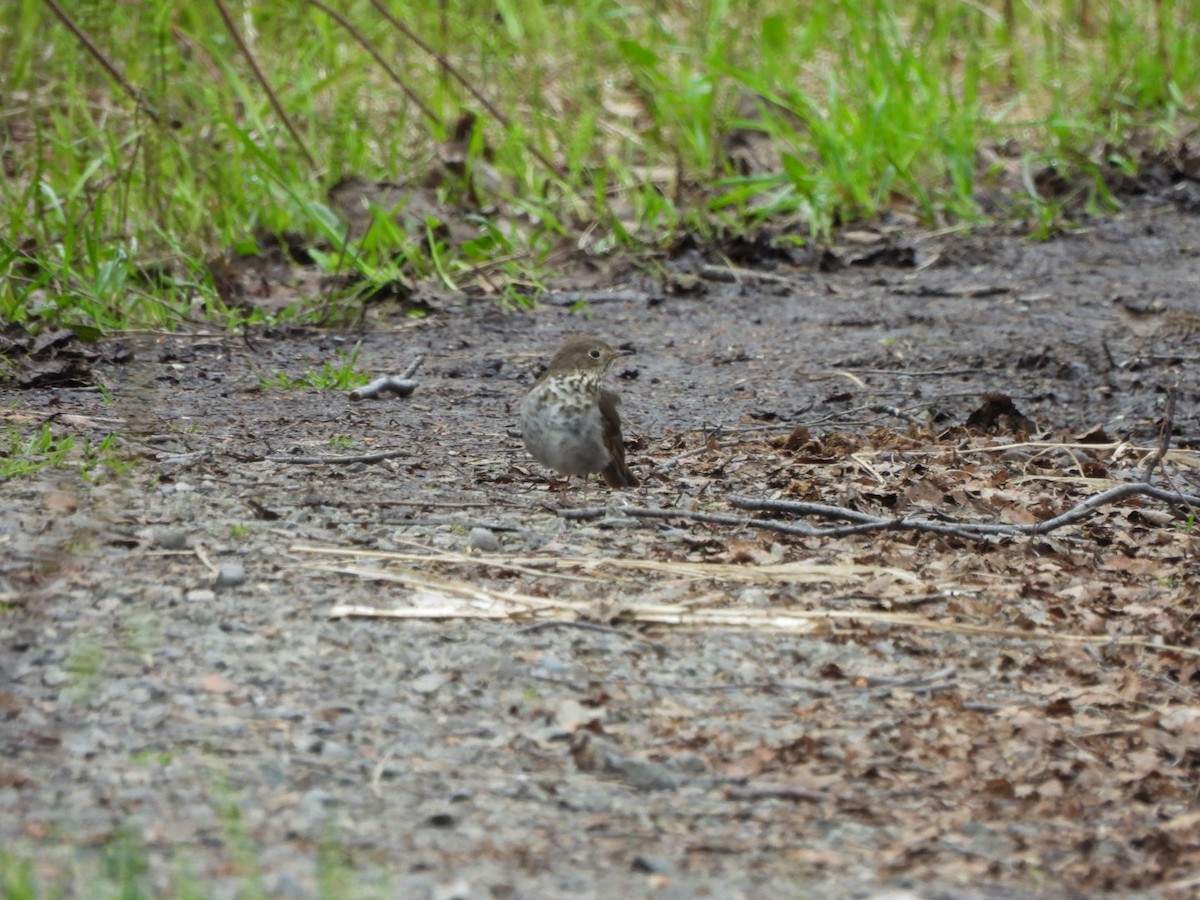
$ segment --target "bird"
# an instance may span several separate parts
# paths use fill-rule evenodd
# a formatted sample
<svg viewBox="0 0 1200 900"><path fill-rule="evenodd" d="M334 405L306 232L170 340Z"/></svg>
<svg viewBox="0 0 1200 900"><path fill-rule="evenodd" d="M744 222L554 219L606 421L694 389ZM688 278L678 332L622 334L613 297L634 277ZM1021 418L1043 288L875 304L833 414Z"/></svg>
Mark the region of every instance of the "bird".
<svg viewBox="0 0 1200 900"><path fill-rule="evenodd" d="M520 408L522 438L527 450L535 459L562 475L587 475L597 471L611 488L636 488L640 482L627 465L618 409L620 402L618 394L602 384L613 362L626 354L593 337L580 335L568 338L551 360L547 368L524 398Z"/></svg>

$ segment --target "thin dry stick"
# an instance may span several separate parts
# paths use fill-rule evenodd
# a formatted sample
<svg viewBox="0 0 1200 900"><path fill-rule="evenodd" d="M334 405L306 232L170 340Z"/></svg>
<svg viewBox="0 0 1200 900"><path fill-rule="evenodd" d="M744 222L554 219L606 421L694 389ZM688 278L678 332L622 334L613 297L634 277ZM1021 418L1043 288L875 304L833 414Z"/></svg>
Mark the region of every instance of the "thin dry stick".
<svg viewBox="0 0 1200 900"><path fill-rule="evenodd" d="M1103 443L1032 441L1026 441L986 446L962 448L956 448L955 452L959 455L967 455L985 453L1000 453L1018 449L1081 449L1093 452L1116 450L1123 448L1139 452L1151 452L1153 448L1141 447L1122 441ZM936 454L943 452L939 447L926 452Z"/></svg>
<svg viewBox="0 0 1200 900"><path fill-rule="evenodd" d="M1138 482L1117 486L1091 496L1060 515L1032 525L955 522L951 520L940 522L908 518L887 519L868 517L854 511L836 507L779 500L760 499L731 495L728 502L737 507L750 510L822 515L865 521L857 530L899 529L951 533L974 539L986 536L1012 536L1045 534L1081 520L1096 509L1133 495L1144 495L1167 503L1200 504L1200 497L1162 489L1144 482ZM749 527L764 527L774 529L776 524L773 520L742 520ZM812 529L811 534L825 536L836 533L851 533L845 529ZM629 514L638 514L626 509Z"/></svg>
<svg viewBox="0 0 1200 900"><path fill-rule="evenodd" d="M421 554L385 553L339 548L320 547L300 544L288 548L292 552L316 553L323 555L346 556L373 560L403 562L441 562L450 565L482 565L539 577L553 577L563 580L584 583L613 583L614 575L603 578L546 571L522 564L518 559L507 560L485 557L477 557L446 551L433 551ZM423 549L427 548L415 542L407 542Z"/></svg>
<svg viewBox="0 0 1200 900"><path fill-rule="evenodd" d="M1174 421L1176 394L1175 387L1167 389L1167 396L1165 408L1160 428L1158 441L1155 453L1150 457L1146 464L1142 480L1148 483L1156 469L1161 463L1169 447Z"/></svg>
<svg viewBox="0 0 1200 900"><path fill-rule="evenodd" d="M737 527L758 528L801 537L841 537L884 530L918 530L957 536L972 540L984 540L988 528L995 529L995 535L1007 535L1009 526L999 525L964 528L953 525L921 520L910 520L903 517L888 519L870 516L840 507L826 507L831 517L859 519L860 524L831 528L816 528L801 522L784 522L772 519L752 519L731 514L669 509L627 507L620 510L621 514L636 518L676 518ZM582 508L558 511L561 517L571 519L599 518L610 511L600 508ZM735 498L755 502L749 498Z"/></svg>
<svg viewBox="0 0 1200 900"><path fill-rule="evenodd" d="M816 529L802 523L785 523L768 520L754 520L730 514L670 509L662 509L635 507L625 507L618 511L622 515L638 518L679 518L703 522L741 527L762 527L788 534L800 536L813 536L817 533ZM557 510L559 517L571 520L587 520L602 517L610 513L609 509L598 507Z"/></svg>
<svg viewBox="0 0 1200 900"><path fill-rule="evenodd" d="M627 631L611 627L583 621L561 620L552 619L537 622L517 629L513 634L524 634L554 628L571 628L621 636L644 641L647 639Z"/></svg>
<svg viewBox="0 0 1200 900"><path fill-rule="evenodd" d="M355 38L368 52L400 88L405 95L435 127L440 127L442 123L435 112L427 105L418 96L389 64L381 54L362 33L348 19L319 0L309 0L310 4L316 7L332 18Z"/></svg>
<svg viewBox="0 0 1200 900"><path fill-rule="evenodd" d="M454 618L456 611L465 617L506 618L528 616L536 610L564 613L582 613L588 606L564 601L556 601L510 591L499 592L465 582L411 571L381 570L366 570L354 567L310 566L312 571L349 575L370 580L403 584L411 588L486 605L487 610L475 606L468 614L461 605L433 608L402 609L385 611L353 605L335 606L330 612L331 617L361 615L364 609L370 614L384 613L386 617L408 617L421 618L424 612L436 612L435 618Z"/></svg>
<svg viewBox="0 0 1200 900"><path fill-rule="evenodd" d="M426 53L433 57L439 64L444 72L447 72L463 85L470 94L499 122L508 130L512 127L510 120L498 109L441 54L400 21L395 16L380 0L369 0L372 4L394 27ZM530 142L526 149L552 173L562 180L566 178L565 174L534 145Z"/></svg>
<svg viewBox="0 0 1200 900"><path fill-rule="evenodd" d="M348 399L353 402L357 402L368 399L380 399L389 394L395 394L400 397L406 397L412 394L419 386L419 381L407 380L388 375L390 376L381 376L364 385L349 392Z"/></svg>
<svg viewBox="0 0 1200 900"><path fill-rule="evenodd" d="M909 627L930 632L953 633L1026 642L1042 642L1081 646L1137 647L1155 652L1200 658L1200 648L1161 643L1159 638L1151 636L1065 633L1003 628L924 618L915 614L846 610L810 610L793 613L781 613L755 608L724 608L692 610L670 605L631 605L621 609L614 621L698 628L747 628L785 633L812 633L820 621L845 621L852 625L872 624L888 627ZM578 605L503 594L479 588L451 587L452 592L481 603L508 603L516 606L487 608L455 606L386 609L356 605L337 605L329 611L330 618L420 619L520 619L545 616L586 614L587 610ZM390 577L388 573L336 568L313 567L318 570L386 581L394 580L417 586L423 579L408 576Z"/></svg>
<svg viewBox="0 0 1200 900"><path fill-rule="evenodd" d="M258 457L263 461L304 465L329 464L333 465L376 462L392 458L413 455L410 450L390 450L377 453L335 457L331 456L297 456L275 455Z"/></svg>
<svg viewBox="0 0 1200 900"><path fill-rule="evenodd" d="M889 576L896 580L919 583L919 579L904 570L871 565L816 564L808 562L774 564L755 566L613 557L586 558L557 556L536 559L463 554L429 548L416 542L405 542L426 552L418 554L299 544L289 547L290 552L363 559L382 562L440 562L448 564L492 567L536 576L591 583L599 580L612 585L621 576L608 570L603 579L546 570L566 568L630 570L695 580L715 579L758 584L765 583L831 583L860 578Z"/></svg>
<svg viewBox="0 0 1200 900"><path fill-rule="evenodd" d="M67 27L88 52L109 74L144 113L157 124L161 122L159 115L141 96L139 92L131 85L89 37L55 0L43 0L60 21Z"/></svg>
<svg viewBox="0 0 1200 900"><path fill-rule="evenodd" d="M312 169L317 169L316 161L307 148L298 131L279 100L257 61L234 22L222 0L215 0L215 4L231 36L248 62L256 78L264 90L273 108L282 121Z"/></svg>
<svg viewBox="0 0 1200 900"><path fill-rule="evenodd" d="M805 537L840 537L886 530L908 530L955 536L970 540L986 540L999 537L1042 535L1074 523L1084 518L1097 508L1133 495L1143 495L1166 502L1194 506L1200 503L1200 497L1163 489L1143 482L1118 486L1094 495L1054 518L1030 525L970 522L961 522L949 519L938 521L903 517L887 518L872 516L847 508L818 504L730 495L729 501L734 507L755 511L764 511L845 519L858 524L832 528L817 528L801 522L785 522L774 519L753 519L730 514L671 509L633 507L621 508L620 514L636 518L681 519L747 528L756 528ZM560 517L570 519L594 519L610 514L607 508L593 507L557 511Z"/></svg>

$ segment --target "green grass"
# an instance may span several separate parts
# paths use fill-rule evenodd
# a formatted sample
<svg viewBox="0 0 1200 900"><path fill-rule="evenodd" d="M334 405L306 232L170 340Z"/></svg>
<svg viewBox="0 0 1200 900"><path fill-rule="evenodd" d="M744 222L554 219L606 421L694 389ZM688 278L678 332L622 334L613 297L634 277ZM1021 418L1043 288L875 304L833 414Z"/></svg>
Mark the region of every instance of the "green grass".
<svg viewBox="0 0 1200 900"><path fill-rule="evenodd" d="M220 825L220 843L200 849L189 845L172 846L149 841L135 827L119 825L104 841L70 844L55 833L39 840L23 839L0 849L0 896L6 900L48 900L52 898L83 897L96 900L132 900L152 897L179 900L211 896L211 888L197 872L222 870L221 880L236 886L238 898L262 898L275 896L263 862L263 847L244 825L239 798L218 762L206 773L210 783L209 801ZM337 900L349 897L378 898L397 896L391 871L344 843L335 825L325 824L309 848L315 896ZM178 760L178 748L131 753L130 762L141 769L167 766ZM152 887L151 870L158 872Z"/></svg>
<svg viewBox="0 0 1200 900"><path fill-rule="evenodd" d="M793 239L823 238L840 224L899 209L930 225L980 220L979 192L999 182L1007 160L1028 174L1050 165L1079 187L1075 204L1040 196L1029 178L1010 189L1007 211L1038 237L1054 234L1077 212L1112 209L1105 173L1136 169L1138 147L1168 146L1194 116L1200 72L1200 7L1186 0L1080 4L1079 0L851 0L824 4L682 0L664 4L527 2L388 3L386 8L450 64L445 68L400 33L370 4L337 5L402 79L411 97L347 31L315 5L227 0L233 18L287 118L275 109L214 5L162 0L133 4L70 4L78 24L139 95L134 102L40 0L10 0L0 21L0 166L0 222L0 319L109 331L137 324L177 327L196 315L227 324L330 315L330 304L354 303L364 290L396 280L434 279L457 288L485 281L500 299L524 304L580 243L594 252L661 248L685 229L707 239L783 222ZM272 313L241 309L220 293L209 264L222 255L254 253L269 235L295 234L326 273L352 276L342 291ZM394 182L429 201L401 223L375 209L369 231L352 238L328 199L327 188L347 175ZM980 154L1007 141L1016 157ZM753 165L730 147L755 147ZM451 141L462 113L476 116Z"/></svg>
<svg viewBox="0 0 1200 900"><path fill-rule="evenodd" d="M118 453L119 434L109 434L94 443L90 437L71 434L57 434L48 422L33 431L17 426L5 426L0 433L0 448L6 449L6 453L0 455L0 482L30 474L44 468L75 469L85 480L94 481L106 474L118 474L129 470L131 464Z"/></svg>
<svg viewBox="0 0 1200 900"><path fill-rule="evenodd" d="M312 387L321 390L351 390L367 383L370 379L369 375L356 368L361 348L361 343L356 345L349 353L343 350L338 352L335 361L326 361L319 372L309 371L299 378L292 378L281 372L260 380L260 387L264 389L286 389Z"/></svg>
<svg viewBox="0 0 1200 900"><path fill-rule="evenodd" d="M79 848L68 856L61 852L64 848L55 845L52 852L35 852L28 842L18 849L0 848L0 896L8 900L54 900L71 897L85 897L89 900L137 900L155 898L166 900L198 900L211 895L211 889L195 874L194 853L181 849L152 851L135 832L124 828L96 848ZM359 897L369 900L398 896L390 875L373 863L363 863L352 850L337 840L334 829L327 829L312 849L315 865L315 897L331 900ZM229 854L234 873L222 879L237 885L238 898L266 898L274 895L259 868L259 849L240 832L240 824L225 822L225 853ZM150 885L151 851L166 855L173 873L164 892ZM159 765L158 760L147 757L145 765Z"/></svg>

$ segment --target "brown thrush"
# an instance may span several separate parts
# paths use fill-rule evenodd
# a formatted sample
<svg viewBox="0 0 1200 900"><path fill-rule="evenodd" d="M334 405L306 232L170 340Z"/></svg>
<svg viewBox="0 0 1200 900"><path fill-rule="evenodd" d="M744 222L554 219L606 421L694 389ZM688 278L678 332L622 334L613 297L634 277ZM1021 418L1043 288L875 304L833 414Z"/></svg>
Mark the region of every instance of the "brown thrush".
<svg viewBox="0 0 1200 900"><path fill-rule="evenodd" d="M597 471L612 488L635 487L640 483L627 466L618 410L620 396L603 386L605 376L614 361L623 355L598 339L582 336L568 339L552 359L549 366L521 403L521 425L525 447L537 460L563 475L585 475Z"/></svg>

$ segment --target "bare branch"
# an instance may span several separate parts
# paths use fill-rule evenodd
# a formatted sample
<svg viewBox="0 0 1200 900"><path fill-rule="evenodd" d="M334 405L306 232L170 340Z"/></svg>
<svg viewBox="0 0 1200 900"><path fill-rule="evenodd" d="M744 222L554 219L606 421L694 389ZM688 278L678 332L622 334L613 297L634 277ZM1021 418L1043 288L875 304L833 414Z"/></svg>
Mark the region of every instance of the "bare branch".
<svg viewBox="0 0 1200 900"><path fill-rule="evenodd" d="M346 17L319 0L309 0L310 4L316 7L336 21L341 27L350 33L376 61L409 99L433 125L440 127L442 123L435 112L426 104L388 63L382 55L358 28L354 26Z"/></svg>
<svg viewBox="0 0 1200 900"><path fill-rule="evenodd" d="M512 129L511 121L441 54L432 47L397 18L381 0L369 0L372 4L398 31L437 61L442 70L453 77L486 109L489 114L507 129ZM529 152L557 177L565 180L565 175L555 163L549 160L532 142L526 145Z"/></svg>
<svg viewBox="0 0 1200 900"><path fill-rule="evenodd" d="M1156 469L1162 461L1169 447L1174 423L1176 392L1175 387L1170 387L1167 391L1166 405L1161 422L1156 451L1147 461L1143 475L1142 480L1148 483Z"/></svg>
<svg viewBox="0 0 1200 900"><path fill-rule="evenodd" d="M351 402L356 402L366 399L378 399L388 394L394 393L401 397L409 396L418 388L419 382L411 380L407 380L394 376L382 376L350 392L348 398Z"/></svg>
<svg viewBox="0 0 1200 900"><path fill-rule="evenodd" d="M316 169L317 165L295 126L274 91L245 40L237 28L225 5L223 0L214 0L217 8L231 36L248 62L257 80L264 90L273 108L282 121L296 143L311 168Z"/></svg>
<svg viewBox="0 0 1200 900"><path fill-rule="evenodd" d="M636 518L681 519L751 529L763 529L803 537L840 537L871 532L901 530L941 534L976 541L984 541L1002 537L1042 535L1078 522L1099 508L1130 496L1143 495L1171 504L1200 505L1200 497L1163 489L1144 482L1138 482L1118 486L1091 496L1058 516L1030 525L981 522L964 522L951 519L934 520L907 517L883 518L836 506L732 495L728 498L731 505L746 510L797 514L847 520L856 524L826 528L817 528L802 522L787 522L776 519L755 519L731 514L674 509L633 507L615 508L592 507L559 510L556 514L565 519L588 520L612 514Z"/></svg>
<svg viewBox="0 0 1200 900"><path fill-rule="evenodd" d="M157 124L161 122L160 116L141 96L140 94L62 7L54 0L43 0L54 14L80 42L91 56L100 64L144 113Z"/></svg>

